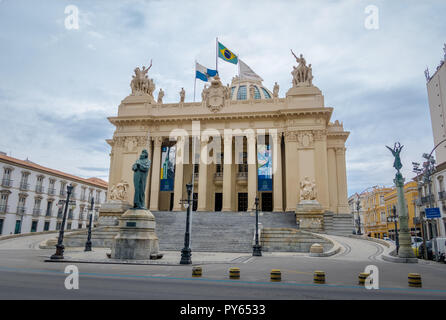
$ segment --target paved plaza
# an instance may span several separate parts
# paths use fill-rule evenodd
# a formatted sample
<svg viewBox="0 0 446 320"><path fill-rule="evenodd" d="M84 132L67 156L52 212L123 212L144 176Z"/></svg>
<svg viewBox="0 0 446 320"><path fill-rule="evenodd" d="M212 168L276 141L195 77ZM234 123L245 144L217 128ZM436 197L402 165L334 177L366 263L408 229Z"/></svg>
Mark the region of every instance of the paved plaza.
<svg viewBox="0 0 446 320"><path fill-rule="evenodd" d="M180 252L166 251L163 258L150 264L117 264L103 263L108 259L104 257L108 250L93 248L93 252L84 253L82 248L68 248L65 253L67 261L63 263L45 262L54 250L39 249L39 244L52 235L35 235L0 241L0 299L52 299L56 298L69 299L84 299L88 298L105 299L446 299L446 280L444 276L445 264L420 260L418 264L403 264L383 261L380 256L387 248L375 242L331 235L343 247L339 253L331 257L312 257L303 253L266 253L261 257L254 257L247 253L215 253L193 252L192 258L194 266L198 264L204 269L201 279L191 277L192 266L179 265ZM368 290L358 285L358 275L367 265L376 265L379 271L379 290ZM65 290L64 281L67 276L64 272L66 265L76 265L80 271L79 290ZM411 271L422 274L423 288L408 288L407 276ZM326 285L313 285L313 273L316 270L326 271ZM228 275L229 267L240 267L241 275L240 280L229 280ZM270 273L271 269L280 269L282 273L282 282L270 282ZM86 263L95 260L101 263Z"/></svg>

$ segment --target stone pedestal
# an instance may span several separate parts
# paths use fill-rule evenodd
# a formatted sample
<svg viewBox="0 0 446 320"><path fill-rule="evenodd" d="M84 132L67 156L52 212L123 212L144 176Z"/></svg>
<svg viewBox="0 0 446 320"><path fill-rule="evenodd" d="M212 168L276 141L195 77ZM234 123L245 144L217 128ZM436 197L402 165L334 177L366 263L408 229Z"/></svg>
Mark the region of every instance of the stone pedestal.
<svg viewBox="0 0 446 320"><path fill-rule="evenodd" d="M100 227L106 226L109 227L114 227L118 228L119 223L118 219L129 209L132 207L128 202L124 201L116 200L111 200L101 205L99 213L98 223Z"/></svg>
<svg viewBox="0 0 446 320"><path fill-rule="evenodd" d="M297 206L295 213L296 217L296 224L298 225L299 229L308 231L313 232L323 232L324 228L324 211L321 205L315 200L301 200Z"/></svg>
<svg viewBox="0 0 446 320"><path fill-rule="evenodd" d="M156 223L153 215L148 209L128 209L119 219L119 233L114 239L111 250L111 258L116 259L137 260L158 259L162 257L162 254L159 254L159 242L155 230Z"/></svg>

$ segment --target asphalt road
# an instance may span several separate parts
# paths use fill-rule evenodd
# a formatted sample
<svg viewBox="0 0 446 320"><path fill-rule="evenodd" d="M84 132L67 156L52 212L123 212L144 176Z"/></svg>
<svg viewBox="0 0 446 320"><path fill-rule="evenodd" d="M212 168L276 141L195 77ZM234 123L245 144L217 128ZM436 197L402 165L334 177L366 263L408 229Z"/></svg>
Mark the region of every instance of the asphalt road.
<svg viewBox="0 0 446 320"><path fill-rule="evenodd" d="M432 262L416 264L396 264L383 261L378 257L382 249L380 245L367 241L340 237L336 239L343 244L345 249L334 257L326 258L315 258L301 255L271 254L245 259L244 263L227 263L203 265L203 278L191 278L191 266L131 265L78 264L79 276L79 290L67 290L64 285L67 276L64 272L67 263L44 263L45 259L52 254L54 250L37 250L37 244L47 236L43 235L0 241L0 299L178 299L223 300L320 299L446 299L446 265ZM357 285L357 276L368 265L376 265L379 270L379 290L368 290ZM408 288L406 275L410 272L419 272L423 278L423 288ZM327 283L323 285L313 285L313 270L322 270L326 272ZM278 283L270 282L268 273L275 268L282 269L282 282ZM241 268L241 280L228 280L228 268L236 266Z"/></svg>

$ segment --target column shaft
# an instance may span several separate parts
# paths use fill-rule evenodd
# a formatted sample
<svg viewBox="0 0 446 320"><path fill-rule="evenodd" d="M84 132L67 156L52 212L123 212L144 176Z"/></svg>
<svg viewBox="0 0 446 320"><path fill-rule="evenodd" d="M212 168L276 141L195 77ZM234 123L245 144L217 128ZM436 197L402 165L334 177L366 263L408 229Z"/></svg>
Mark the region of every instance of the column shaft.
<svg viewBox="0 0 446 320"><path fill-rule="evenodd" d="M199 170L198 193L198 202L197 211L207 211L207 175L208 163L207 165L208 159L208 137L202 135L200 143L201 147L200 158Z"/></svg>
<svg viewBox="0 0 446 320"><path fill-rule="evenodd" d="M285 161L286 183L286 207L285 211L295 211L297 206L298 201L299 183L300 179L299 174L299 164L297 146L297 136L295 132L285 132Z"/></svg>
<svg viewBox="0 0 446 320"><path fill-rule="evenodd" d="M349 213L348 199L347 190L346 165L345 156L345 148L336 148L336 161L337 181L338 203L338 213Z"/></svg>
<svg viewBox="0 0 446 320"><path fill-rule="evenodd" d="M154 137L154 148L153 155L152 170L151 181L150 204L150 211L159 211L159 200L160 178L160 171L161 153L162 137Z"/></svg>
<svg viewBox="0 0 446 320"><path fill-rule="evenodd" d="M184 153L185 137L181 136L177 138L176 149L176 164L175 171L174 192L174 196L173 211L182 211L183 207L180 202L183 197L183 180L184 158Z"/></svg>
<svg viewBox="0 0 446 320"><path fill-rule="evenodd" d="M257 172L256 157L257 159L256 152L256 137L253 133L247 136L248 149L248 189L248 211L252 211L255 210L255 200L257 193L256 194L257 186Z"/></svg>
<svg viewBox="0 0 446 320"><path fill-rule="evenodd" d="M232 136L225 137L224 138L224 153L223 176L223 204L222 211L232 211Z"/></svg>
<svg viewBox="0 0 446 320"><path fill-rule="evenodd" d="M282 179L282 172L281 141L282 133L278 133L280 134L275 134L271 135L272 139L272 148L273 154L272 152L273 170L273 206L274 204L273 211L276 212L283 212L283 202Z"/></svg>

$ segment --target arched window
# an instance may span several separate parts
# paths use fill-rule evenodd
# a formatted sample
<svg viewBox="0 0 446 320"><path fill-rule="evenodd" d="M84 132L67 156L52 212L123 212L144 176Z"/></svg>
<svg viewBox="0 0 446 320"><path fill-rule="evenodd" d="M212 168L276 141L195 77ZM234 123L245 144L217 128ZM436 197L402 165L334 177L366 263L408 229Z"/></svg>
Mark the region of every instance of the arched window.
<svg viewBox="0 0 446 320"><path fill-rule="evenodd" d="M240 85L238 91L237 96L237 100L246 100L247 98L247 90L245 85L241 86Z"/></svg>
<svg viewBox="0 0 446 320"><path fill-rule="evenodd" d="M266 89L262 87L262 90L266 99L271 99L271 97L267 90Z"/></svg>

